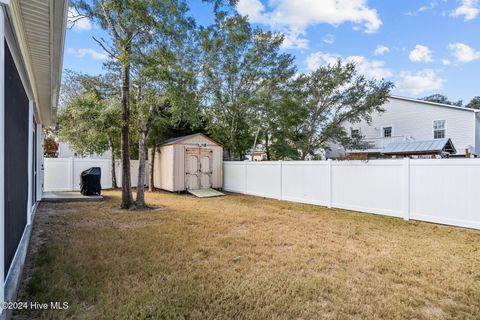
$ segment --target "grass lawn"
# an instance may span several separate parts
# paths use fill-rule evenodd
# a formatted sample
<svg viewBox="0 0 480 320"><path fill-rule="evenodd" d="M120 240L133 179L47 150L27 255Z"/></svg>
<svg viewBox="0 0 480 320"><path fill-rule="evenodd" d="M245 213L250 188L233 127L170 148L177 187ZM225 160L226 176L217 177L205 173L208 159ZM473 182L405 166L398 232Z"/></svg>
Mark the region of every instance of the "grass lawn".
<svg viewBox="0 0 480 320"><path fill-rule="evenodd" d="M22 311L16 318L133 319L373 319L480 319L480 232L476 231L417 222L406 222L400 219L232 194L220 198L198 199L189 196L159 192L146 194L149 204L162 206L161 210L148 212L124 212L116 209L120 202L120 191L107 191L108 201L99 203L41 204L37 215L33 232L33 245L28 257L25 279L18 298L23 301L68 301L71 307L66 311Z"/></svg>

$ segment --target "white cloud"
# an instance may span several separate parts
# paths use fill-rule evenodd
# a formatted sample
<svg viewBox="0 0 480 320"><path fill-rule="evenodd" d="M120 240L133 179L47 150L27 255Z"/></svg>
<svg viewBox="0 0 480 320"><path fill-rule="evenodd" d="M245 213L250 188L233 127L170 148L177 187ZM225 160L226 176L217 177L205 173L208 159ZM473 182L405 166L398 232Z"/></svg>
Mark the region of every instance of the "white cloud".
<svg viewBox="0 0 480 320"><path fill-rule="evenodd" d="M461 5L454 10L450 15L454 17L459 17L464 16L464 21L467 21L475 19L480 13L480 5L478 0L460 0Z"/></svg>
<svg viewBox="0 0 480 320"><path fill-rule="evenodd" d="M464 63L471 62L475 60L480 59L480 52L474 50L474 49L467 45L462 43L453 43L448 46L451 51L452 51L452 55L458 60L458 62Z"/></svg>
<svg viewBox="0 0 480 320"><path fill-rule="evenodd" d="M448 59L442 59L442 64L445 65L446 65L446 66L451 64L451 61Z"/></svg>
<svg viewBox="0 0 480 320"><path fill-rule="evenodd" d="M308 48L308 39L304 38L305 33L301 33L291 32L292 33L288 33L284 34L284 40L281 46L282 48L287 49L304 49Z"/></svg>
<svg viewBox="0 0 480 320"><path fill-rule="evenodd" d="M436 7L436 3L437 2L433 1L429 3L429 5L422 6L416 11L420 12L429 11L427 10L434 9Z"/></svg>
<svg viewBox="0 0 480 320"><path fill-rule="evenodd" d="M437 2L435 1L431 1L428 5L424 5L420 7L416 10L414 11L410 11L405 14L409 16L414 16L419 14L433 9L437 6Z"/></svg>
<svg viewBox="0 0 480 320"><path fill-rule="evenodd" d="M302 48L309 43L305 36L306 29L310 26L318 24L325 23L336 26L349 22L362 26L365 33L374 33L379 29L382 23L376 10L368 7L367 0L324 0L320 1L310 0L269 0L267 7L259 0L239 0L237 7L238 12L243 15L248 15L251 22L270 26L270 28L286 33L289 44L283 44L287 48L295 48L299 43Z"/></svg>
<svg viewBox="0 0 480 320"><path fill-rule="evenodd" d="M335 42L335 38L334 35L330 34L325 35L322 39L322 41L328 44L333 44Z"/></svg>
<svg viewBox="0 0 480 320"><path fill-rule="evenodd" d="M396 87L398 91L414 95L419 95L419 94L435 90L441 89L445 81L445 80L438 76L434 70L429 69L425 69L414 73L408 72L406 71L400 72L400 81L398 81Z"/></svg>
<svg viewBox="0 0 480 320"><path fill-rule="evenodd" d="M379 79L391 77L393 75L391 71L385 67L385 62L377 60L369 60L362 56L351 56L346 58L347 61L355 62L357 65L357 70L368 78L372 78Z"/></svg>
<svg viewBox="0 0 480 320"><path fill-rule="evenodd" d="M414 49L410 52L409 57L409 59L413 62L432 62L434 61L432 57L432 51L426 46L420 45L416 45Z"/></svg>
<svg viewBox="0 0 480 320"><path fill-rule="evenodd" d="M379 56L383 55L391 51L390 50L388 47L387 47L383 45L378 45L374 52L374 55Z"/></svg>
<svg viewBox="0 0 480 320"><path fill-rule="evenodd" d="M306 61L307 69L310 71L316 70L318 68L323 65L331 65L335 64L338 60L341 60L341 56L339 55L327 53L319 52L318 52L310 54L311 55L307 56Z"/></svg>
<svg viewBox="0 0 480 320"><path fill-rule="evenodd" d="M343 59L340 55L320 52L315 53L311 54L307 57L306 62L308 70L312 71L323 65L331 65L337 63L338 60L342 60L344 62L352 62L356 63L358 72L364 75L368 78L372 78L379 79L391 77L393 75L391 71L385 67L385 62L376 60L369 60L363 56L350 56Z"/></svg>
<svg viewBox="0 0 480 320"><path fill-rule="evenodd" d="M103 52L100 52L90 48L79 48L81 49L67 48L67 53L71 54L79 58L82 58L86 56L90 56L92 59L97 60L107 60L109 57L109 55Z"/></svg>
<svg viewBox="0 0 480 320"><path fill-rule="evenodd" d="M67 27L72 29L73 30L78 32L83 31L87 31L92 29L92 25L90 19L86 17L80 15L77 10L73 7L69 7L68 9L67 22Z"/></svg>

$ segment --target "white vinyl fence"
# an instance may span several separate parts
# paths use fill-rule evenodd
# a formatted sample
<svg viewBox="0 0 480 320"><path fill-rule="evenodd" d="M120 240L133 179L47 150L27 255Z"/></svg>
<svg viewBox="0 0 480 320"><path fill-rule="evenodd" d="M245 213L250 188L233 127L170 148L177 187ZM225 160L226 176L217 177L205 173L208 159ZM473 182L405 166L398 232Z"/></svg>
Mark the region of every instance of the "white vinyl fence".
<svg viewBox="0 0 480 320"><path fill-rule="evenodd" d="M434 159L430 160L420 159L392 159L388 160L354 161L304 161L224 162L224 190L234 192L297 202L385 215L457 226L480 229L480 159Z"/></svg>
<svg viewBox="0 0 480 320"><path fill-rule="evenodd" d="M105 159L77 158L44 158L44 191L76 191L80 190L80 176L81 172L91 167L101 167L101 181L102 189L107 189L112 188L111 160ZM137 186L139 160L131 160L131 172L132 186ZM122 178L122 170L120 161L116 161L116 169L117 185L121 188ZM148 184L149 179L148 172L148 161L146 167L146 183Z"/></svg>

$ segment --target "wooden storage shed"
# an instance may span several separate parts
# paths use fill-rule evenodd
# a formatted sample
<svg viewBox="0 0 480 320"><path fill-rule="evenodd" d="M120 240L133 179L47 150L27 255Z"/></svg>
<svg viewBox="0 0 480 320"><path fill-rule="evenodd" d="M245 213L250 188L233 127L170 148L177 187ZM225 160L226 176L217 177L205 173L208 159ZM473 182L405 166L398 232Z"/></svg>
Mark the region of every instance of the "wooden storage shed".
<svg viewBox="0 0 480 320"><path fill-rule="evenodd" d="M223 146L201 133L200 133L169 139L163 142L155 155L154 166L154 187L173 192L208 188L221 189L223 185Z"/></svg>

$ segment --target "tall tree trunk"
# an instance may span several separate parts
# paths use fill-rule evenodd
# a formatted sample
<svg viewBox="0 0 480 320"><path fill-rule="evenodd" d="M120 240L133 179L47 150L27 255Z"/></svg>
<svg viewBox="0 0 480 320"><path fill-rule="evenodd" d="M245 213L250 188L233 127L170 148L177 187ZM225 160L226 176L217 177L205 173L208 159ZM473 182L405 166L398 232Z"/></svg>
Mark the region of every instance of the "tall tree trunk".
<svg viewBox="0 0 480 320"><path fill-rule="evenodd" d="M130 67L129 62L122 64L121 71L122 88L121 93L122 118L121 139L122 169L122 196L121 209L129 209L135 206L134 205L131 184L130 161L129 133L130 121L129 99L130 81Z"/></svg>
<svg viewBox="0 0 480 320"><path fill-rule="evenodd" d="M302 161L305 160L307 155L308 155L308 151L304 150L301 152L301 159Z"/></svg>
<svg viewBox="0 0 480 320"><path fill-rule="evenodd" d="M138 125L139 129L139 138L138 142L139 150L139 161L138 176L137 189L136 204L137 208L143 209L146 208L144 190L145 192L145 166L147 150L147 140L149 128L149 121L145 119L149 117L153 109L151 107L147 116L144 115L142 108L143 89L142 85L142 80L141 75L138 80L137 101L136 100L139 121Z"/></svg>
<svg viewBox="0 0 480 320"><path fill-rule="evenodd" d="M115 155L115 147L113 141L114 140L110 137L109 136L108 143L109 141L109 146L111 153L111 159L112 165L111 169L112 181L112 188L116 189L118 188L116 176L116 165L115 160L116 162Z"/></svg>
<svg viewBox="0 0 480 320"><path fill-rule="evenodd" d="M268 162L269 161L271 160L271 159L269 147L269 139L268 132L266 132L265 137L265 148Z"/></svg>
<svg viewBox="0 0 480 320"><path fill-rule="evenodd" d="M258 128L256 132L253 145L251 155L251 161L254 161L254 159L257 143L258 136L260 132L260 128Z"/></svg>
<svg viewBox="0 0 480 320"><path fill-rule="evenodd" d="M147 151L147 144L148 130L141 130L139 133L139 166L137 190L136 204L137 208L141 209L146 208L144 192L145 180L145 167Z"/></svg>
<svg viewBox="0 0 480 320"><path fill-rule="evenodd" d="M154 174L155 162L155 158L156 154L157 146L155 143L152 149L149 163L150 175L149 187L149 191L152 192L154 189Z"/></svg>

